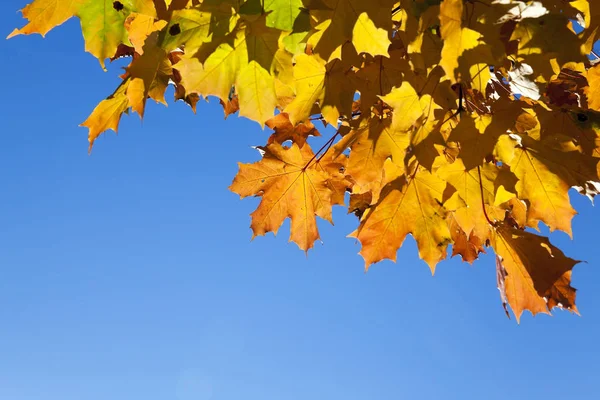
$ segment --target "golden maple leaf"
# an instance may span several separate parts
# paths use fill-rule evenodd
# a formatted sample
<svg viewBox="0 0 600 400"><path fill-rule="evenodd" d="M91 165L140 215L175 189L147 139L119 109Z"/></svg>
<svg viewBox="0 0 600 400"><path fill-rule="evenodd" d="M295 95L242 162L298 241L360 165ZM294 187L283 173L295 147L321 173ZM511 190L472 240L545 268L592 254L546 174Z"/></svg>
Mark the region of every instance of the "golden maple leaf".
<svg viewBox="0 0 600 400"><path fill-rule="evenodd" d="M275 143L264 148L264 155L261 161L253 164L240 164L240 170L229 189L243 197L254 196L261 196L260 206L252 214L252 222L251 227L255 237L271 232L276 233L286 218L291 218L291 231L290 240L296 243L301 249L306 251L313 247L315 241L320 238L316 223L316 215L332 223L331 209L336 200L331 185L337 179L329 174L327 166L314 159L315 155L307 144L301 148L294 143L290 149ZM343 165L345 156L341 156L336 160L327 160Z"/></svg>
<svg viewBox="0 0 600 400"><path fill-rule="evenodd" d="M360 253L364 258L367 267L386 258L395 261L397 251L408 234L412 234L417 242L420 257L427 263L433 272L437 263L446 257L447 246L452 241L446 220L447 212L441 203L447 186L445 182L431 174L422 167L418 166L413 174L409 176L403 175L390 183L383 190L378 203L365 213L358 229L350 235L356 238L362 243L362 249Z"/></svg>
<svg viewBox="0 0 600 400"><path fill-rule="evenodd" d="M505 279L505 291L508 302L519 320L523 311L528 309L532 314L547 313L553 308L559 306L577 312L575 305L575 289L570 286L571 270L579 262L565 256L560 250L550 244L547 239L524 231L515 229L502 224L497 230L493 246L507 275Z"/></svg>

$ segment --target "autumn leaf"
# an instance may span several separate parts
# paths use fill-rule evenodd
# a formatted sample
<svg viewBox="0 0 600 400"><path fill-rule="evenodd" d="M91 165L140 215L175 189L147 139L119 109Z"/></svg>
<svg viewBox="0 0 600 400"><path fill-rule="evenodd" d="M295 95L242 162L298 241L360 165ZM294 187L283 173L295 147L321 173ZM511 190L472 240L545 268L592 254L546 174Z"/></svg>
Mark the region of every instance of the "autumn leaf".
<svg viewBox="0 0 600 400"><path fill-rule="evenodd" d="M587 182L593 182L598 181L598 159L587 157L575 151L569 152L562 152L543 145L526 137L521 139L521 145L515 149L514 157L509 163L511 169L519 180L516 185L519 198L529 201L527 217L529 226L537 228L538 221L542 221L553 230L558 229L572 235L571 221L576 212L571 205L568 194L569 188L576 186L585 187Z"/></svg>
<svg viewBox="0 0 600 400"><path fill-rule="evenodd" d="M362 249L360 253L364 259L367 267L386 258L396 262L396 254L408 234L412 234L417 242L420 257L426 261L433 273L437 264L446 257L447 246L452 241L446 220L446 211L441 203L446 186L445 182L429 173L421 167L417 167L415 173L408 177L404 175L389 184L382 193L379 203L375 205L364 215L358 228L351 236L356 238L362 243Z"/></svg>
<svg viewBox="0 0 600 400"><path fill-rule="evenodd" d="M23 10L24 17L31 21L23 29L13 31L9 38L18 34L24 34L39 33L44 35L55 26L59 25L74 16L79 17L83 34L86 44L86 50L98 58L103 68L105 59L112 57L115 53L119 44L124 43L129 43L125 22L126 18L132 13L138 13L156 17L153 0L124 0L120 1L106 0L36 0Z"/></svg>
<svg viewBox="0 0 600 400"><path fill-rule="evenodd" d="M127 73L131 79L127 90L127 94L131 108L143 117L147 98L149 97L160 103L166 104L164 95L172 75L172 67L167 53L160 47L154 46L150 43L141 56L133 60L131 64L127 69Z"/></svg>
<svg viewBox="0 0 600 400"><path fill-rule="evenodd" d="M166 51L172 51L183 46L187 52L192 54L197 51L200 47L206 43L210 43L214 40L220 40L230 33L234 31L240 16L236 14L234 8L226 3L222 4L213 4L216 2L205 2L197 7L178 10L173 11L172 15L168 24L164 31L165 33L161 45Z"/></svg>
<svg viewBox="0 0 600 400"><path fill-rule="evenodd" d="M166 21L156 21L155 16L133 13L131 13L125 21L125 27L128 32L129 41L131 42L136 52L141 55L147 38L153 33L162 30L166 24ZM153 48L157 44L153 43Z"/></svg>
<svg viewBox="0 0 600 400"><path fill-rule="evenodd" d="M512 180L509 172L495 165L486 163L473 169L467 169L460 159L451 164L440 167L437 172L438 176L453 186L464 203L464 206L453 209L454 220L468 237L472 234L482 242L487 241L490 237L492 225L495 221L491 221L488 213L492 213L496 204L504 203L514 196L514 183L516 179Z"/></svg>
<svg viewBox="0 0 600 400"><path fill-rule="evenodd" d="M587 92L588 102L590 108L596 111L600 111L600 65L592 68L587 71L587 78L589 85Z"/></svg>
<svg viewBox="0 0 600 400"><path fill-rule="evenodd" d="M288 31L293 31L295 21L300 14L303 7L303 3L302 0L266 0L264 3L264 10L269 13L267 17L266 24L270 27Z"/></svg>
<svg viewBox="0 0 600 400"><path fill-rule="evenodd" d="M27 5L22 11L24 17L30 22L21 29L15 29L7 38L22 34L27 35L37 33L44 36L52 29L62 24L73 16L86 0L37 0L32 3Z"/></svg>
<svg viewBox="0 0 600 400"><path fill-rule="evenodd" d="M494 248L506 273L504 280L506 297L518 321L524 310L528 310L534 315L538 313L548 313L553 307L562 307L577 313L575 305L575 289L570 286L571 270L579 262L565 256L560 250L549 243L548 239L525 231L515 229L505 225L500 225L495 236Z"/></svg>
<svg viewBox="0 0 600 400"><path fill-rule="evenodd" d="M470 28L462 26L463 0L444 0L440 6L441 37L444 43L441 52L441 57L440 64L451 78L465 81L469 81L483 69L493 62L490 46L483 42L483 34ZM461 58L468 57L468 68L461 68Z"/></svg>
<svg viewBox="0 0 600 400"><path fill-rule="evenodd" d="M281 113L266 121L266 125L270 128L274 130L274 132L268 140L268 144L277 143L283 144L288 141L295 143L300 147L303 147L309 137L321 136L313 124L309 121L294 126L290 120L288 113Z"/></svg>
<svg viewBox="0 0 600 400"><path fill-rule="evenodd" d="M345 84L352 76L351 69L342 62L333 62L326 64L319 56L302 54L295 57L294 76L296 91L296 95L292 102L285 107L284 111L290 115L290 119L294 124L310 117L315 103L319 104L320 110L325 121L335 125L339 116L350 112L354 93Z"/></svg>
<svg viewBox="0 0 600 400"><path fill-rule="evenodd" d="M357 85L361 95L361 111L369 113L372 106L381 101L379 96L385 96L389 94L393 88L402 86L403 80L403 75L408 71L410 71L410 67L403 57L404 52L400 50L390 51L390 58L379 56L375 57L372 61L368 61L355 75L357 79Z"/></svg>
<svg viewBox="0 0 600 400"><path fill-rule="evenodd" d="M80 125L89 128L88 138L89 144L89 151L91 151L93 145L98 136L109 129L118 132L118 126L123 113L125 113L129 107L129 99L126 93L130 82L128 79L110 96L99 104L88 118Z"/></svg>
<svg viewBox="0 0 600 400"><path fill-rule="evenodd" d="M454 217L453 213L449 213L447 218L448 226L453 244L452 247L452 256L460 255L463 260L472 264L478 257L480 253L485 253L484 243L486 242L472 233L469 235L463 230Z"/></svg>
<svg viewBox="0 0 600 400"><path fill-rule="evenodd" d="M306 145L301 148L295 145L288 149L278 144L273 144L263 149L265 153L262 160L253 164L240 164L240 170L229 189L243 197L261 196L260 206L252 214L252 222L251 227L255 236L260 236L270 232L276 233L285 219L289 217L291 221L291 231L290 240L295 242L301 249L306 251L313 247L315 241L320 238L316 223L316 215L332 223L331 209L333 193L328 184L330 177L326 169L322 168L318 162L312 162L314 155L310 147Z"/></svg>
<svg viewBox="0 0 600 400"><path fill-rule="evenodd" d="M383 101L391 106L394 112L393 125L394 129L405 131L412 127L423 114L423 110L420 103L420 97L410 83L405 81L398 88L393 88L391 92L385 96L381 97Z"/></svg>
<svg viewBox="0 0 600 400"><path fill-rule="evenodd" d="M233 86L237 86L240 114L258 122L263 125L265 121L272 117L277 103L276 80L282 72L282 66L287 56L278 51L278 32L265 26L263 17L245 27L237 29L231 42L223 42L203 61L194 55L190 56L184 55L174 67L181 75L183 85L186 89L186 93L196 93L203 96L216 96L224 101L228 98Z"/></svg>
<svg viewBox="0 0 600 400"><path fill-rule="evenodd" d="M371 1L355 0L322 0L323 6L315 14L318 21L317 32L309 41L314 47L314 51L327 61L341 57L341 47L347 42L351 42L358 53L365 53L373 56L380 55L387 56L390 42L388 31L392 24L390 11L393 4L393 0L375 0Z"/></svg>

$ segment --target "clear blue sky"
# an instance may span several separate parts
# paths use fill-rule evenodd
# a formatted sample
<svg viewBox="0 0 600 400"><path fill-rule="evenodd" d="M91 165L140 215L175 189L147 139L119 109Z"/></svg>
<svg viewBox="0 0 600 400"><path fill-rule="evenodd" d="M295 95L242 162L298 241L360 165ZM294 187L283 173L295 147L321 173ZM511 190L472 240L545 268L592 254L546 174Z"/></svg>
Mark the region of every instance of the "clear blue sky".
<svg viewBox="0 0 600 400"><path fill-rule="evenodd" d="M440 264L434 278L419 258L411 238L400 251L398 264L383 261L365 274L358 244L344 236L355 228L356 218L338 207L334 214L336 226L320 225L324 242L307 256L287 241L288 223L276 239L272 235L250 242L249 217L258 200L241 200L226 189L237 171L237 161L255 161L258 155L249 146L264 143L268 135L255 124L237 117L224 121L219 104L201 104L196 117L182 102L165 107L150 105L143 125L136 114L124 119L119 137L111 132L99 139L91 156L87 154L86 130L77 126L118 83L119 65L112 65L105 74L93 57L85 53L76 20L42 38L38 36L0 40L2 91L0 98L0 186L0 400L217 400L524 399L600 399L600 310L600 257L598 253L600 214L585 197L573 197L580 214L574 221L574 242L561 232L550 236L568 255L589 262L575 267L573 279L582 318L558 311L554 317L524 315L520 325L505 318L495 284L494 260L490 254L471 267L454 259ZM22 24L18 10L25 0L0 1L1 37Z"/></svg>

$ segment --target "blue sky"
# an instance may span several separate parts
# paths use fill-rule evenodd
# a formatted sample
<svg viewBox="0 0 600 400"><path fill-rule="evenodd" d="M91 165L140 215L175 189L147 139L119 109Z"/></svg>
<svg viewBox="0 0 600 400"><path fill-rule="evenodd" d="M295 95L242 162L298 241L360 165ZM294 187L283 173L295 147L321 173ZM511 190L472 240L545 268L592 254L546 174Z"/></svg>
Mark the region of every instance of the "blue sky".
<svg viewBox="0 0 600 400"><path fill-rule="evenodd" d="M580 214L574 220L574 242L561 232L550 236L568 255L588 262L575 267L573 281L582 318L558 311L554 317L524 315L519 326L505 317L496 287L493 256L485 256L472 267L455 259L441 263L433 279L410 238L399 252L397 264L382 262L365 274L357 243L344 237L356 227L356 219L340 207L334 211L336 226L320 224L323 243L307 256L287 241L288 223L277 238L270 235L250 242L249 217L258 200L242 200L227 190L240 161L251 162L258 158L250 146L265 143L268 132L240 117L224 121L218 103L201 104L196 117L185 104L150 105L143 124L135 114L124 119L119 136L109 132L97 141L91 157L87 153L86 130L77 126L118 83L119 65L111 65L105 74L93 57L85 53L76 20L47 35L0 40L3 94L0 98L0 182L2 189L0 204L0 400L141 400L472 399L600 399L598 357L600 353L600 259L597 240L600 214L583 196L572 197ZM26 1L0 1L0 24L4 35L23 23L17 11Z"/></svg>

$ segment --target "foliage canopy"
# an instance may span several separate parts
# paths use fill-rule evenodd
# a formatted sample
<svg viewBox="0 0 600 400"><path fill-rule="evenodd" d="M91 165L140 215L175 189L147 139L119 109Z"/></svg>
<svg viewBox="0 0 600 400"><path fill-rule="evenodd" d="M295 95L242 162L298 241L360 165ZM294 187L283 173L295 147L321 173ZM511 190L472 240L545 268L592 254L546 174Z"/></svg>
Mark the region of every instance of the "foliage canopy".
<svg viewBox="0 0 600 400"><path fill-rule="evenodd" d="M447 257L448 246L470 264L489 246L496 254L497 283L505 310L508 303L519 320L523 310L544 314L558 306L576 313L575 290L570 284L572 268L576 264L545 238L524 229L537 229L540 222L571 235L571 220L576 213L569 200L569 188L593 199L600 188L600 67L589 57L600 34L600 2L589 0L368 0L36 0L21 10L28 23L8 36L37 33L43 35L72 17L79 17L87 51L97 57L104 69L106 59L131 58L117 89L98 105L83 125L89 128L90 150L97 136L110 129L117 131L121 116L131 110L143 117L147 98L164 104L167 86L175 86L175 99L187 102L194 110L201 97L216 96L221 102L227 116L235 112L275 131L261 150L261 161L242 165L230 189L241 196L261 196L261 203L253 213L251 227L255 236L277 231L286 218L291 218L291 240L307 252L319 238L316 217L332 222L332 205L345 205L360 218L357 230L350 235L361 242L366 267L384 259L393 259L408 234L416 239L420 256L434 272L437 263ZM314 121L335 127L336 132L319 150L310 148L311 137L320 136Z"/></svg>

